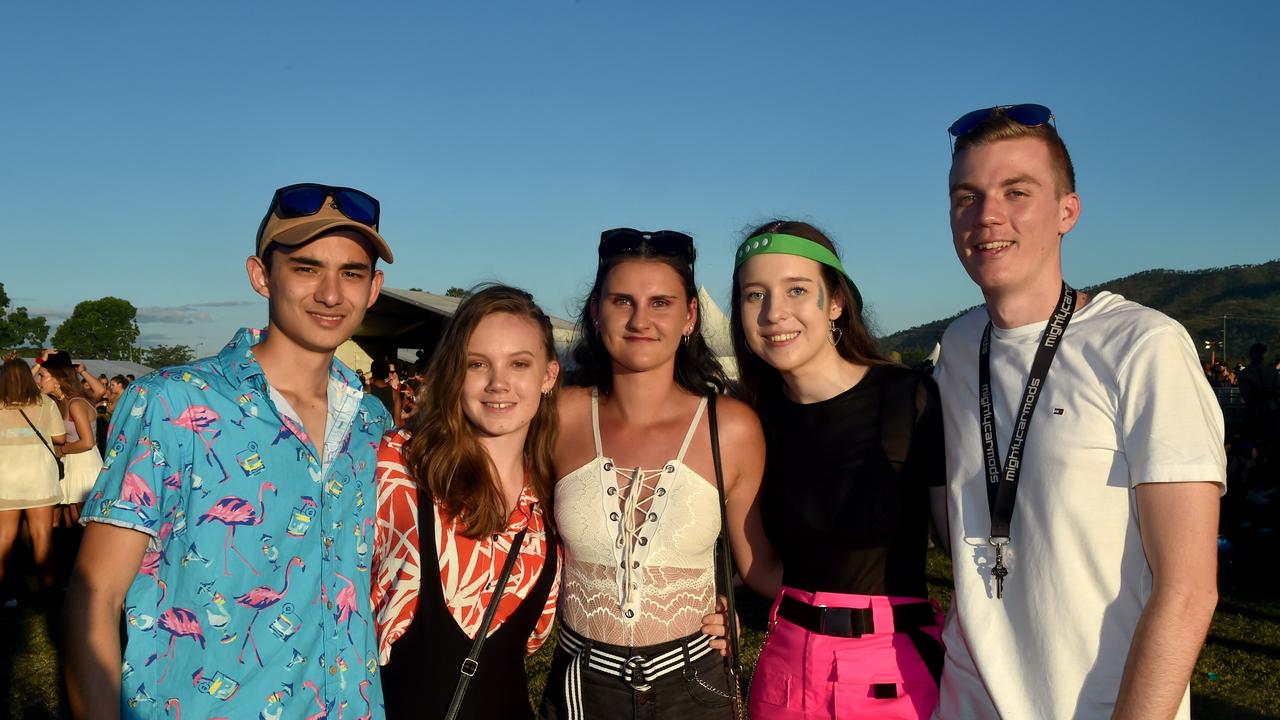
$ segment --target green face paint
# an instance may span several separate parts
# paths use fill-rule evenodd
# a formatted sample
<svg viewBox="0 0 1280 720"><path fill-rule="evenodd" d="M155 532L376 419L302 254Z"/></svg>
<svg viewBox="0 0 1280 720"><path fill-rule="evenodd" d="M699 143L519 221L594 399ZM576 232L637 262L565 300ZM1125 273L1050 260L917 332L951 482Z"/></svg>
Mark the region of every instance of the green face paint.
<svg viewBox="0 0 1280 720"><path fill-rule="evenodd" d="M825 291L821 284L819 284L818 291L818 297L817 304L819 309L822 310L824 309L825 301Z"/></svg>

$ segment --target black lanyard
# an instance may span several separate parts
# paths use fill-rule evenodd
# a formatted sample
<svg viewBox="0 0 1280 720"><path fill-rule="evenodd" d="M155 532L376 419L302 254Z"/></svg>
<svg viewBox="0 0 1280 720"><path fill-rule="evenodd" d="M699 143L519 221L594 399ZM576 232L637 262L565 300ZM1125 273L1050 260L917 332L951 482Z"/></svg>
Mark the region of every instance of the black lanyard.
<svg viewBox="0 0 1280 720"><path fill-rule="evenodd" d="M1076 308L1076 291L1064 282L1058 306L1045 328L1035 355L1022 399L1019 405L1007 456L1001 467L996 437L990 374L990 342L992 323L988 320L980 345L979 375L980 434L982 438L991 526L989 541L997 549L997 559L991 573L996 580L996 596L1001 597L1003 581L1008 572L1003 563L1003 547L1009 543L1010 527L1021 468L1023 451L1035 407L1043 391L1048 372L1068 324Z"/></svg>

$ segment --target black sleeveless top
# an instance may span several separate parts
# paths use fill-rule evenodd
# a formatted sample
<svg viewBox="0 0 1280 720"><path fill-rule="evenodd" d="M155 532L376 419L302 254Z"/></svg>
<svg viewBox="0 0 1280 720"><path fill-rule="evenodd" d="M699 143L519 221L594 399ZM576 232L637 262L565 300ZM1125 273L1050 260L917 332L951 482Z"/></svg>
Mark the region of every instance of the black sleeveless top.
<svg viewBox="0 0 1280 720"><path fill-rule="evenodd" d="M461 665L470 652L473 640L464 633L447 609L438 572L438 555L431 495L419 490L419 539L422 576L415 616L403 635L392 646L390 659L381 671L386 717L390 720L409 718L434 720L445 717L459 677ZM476 674L471 679L458 716L460 720L488 720L495 719L530 720L534 717L528 698L528 680L524 663L528 639L542 614L557 571L558 554L549 537L547 557L538 580L516 610L484 644Z"/></svg>

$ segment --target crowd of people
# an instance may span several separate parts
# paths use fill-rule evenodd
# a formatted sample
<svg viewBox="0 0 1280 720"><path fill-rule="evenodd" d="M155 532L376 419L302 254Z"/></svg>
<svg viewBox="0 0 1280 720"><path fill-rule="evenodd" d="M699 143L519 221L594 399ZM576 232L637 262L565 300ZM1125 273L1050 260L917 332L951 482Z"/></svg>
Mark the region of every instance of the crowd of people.
<svg viewBox="0 0 1280 720"><path fill-rule="evenodd" d="M100 447L105 447L110 414L129 380L124 377L93 376L67 353L51 348L40 352L31 365L14 353L6 357L0 379L0 483L0 595L0 601L7 610L17 607L23 584L6 571L16 541L24 525L31 547L39 601L46 601L65 589L81 531L79 523L80 510L103 465Z"/></svg>
<svg viewBox="0 0 1280 720"><path fill-rule="evenodd" d="M867 331L863 297L835 242L813 223L776 218L744 235L734 257L730 327L740 377L730 380L702 338L693 237L673 230L606 229L598 239L596 276L582 304L570 371L562 374L548 317L526 291L494 283L463 299L429 363L402 380L394 360L376 359L365 377L333 359L377 298L393 251L379 229L380 203L360 190L304 182L274 193L246 267L251 287L270 304L266 330L242 329L218 355L121 383L83 378L115 406L106 436L94 445L93 392L83 393L71 361L50 353L36 373L5 364L1 437L45 474L15 483L39 507L84 504L66 513L86 527L70 585L65 643L68 695L77 717L188 717L699 718L989 718L1189 717L1188 681L1215 607L1218 513L1226 467L1223 418L1185 329L1162 314L1110 293L1079 294L1062 279L1061 244L1081 213L1073 166L1047 107L1020 104L975 110L954 122L949 204L955 254L987 301L949 327L933 375L890 362ZM767 638L744 699L732 588L734 576L772 601ZM924 581L930 528L955 565L955 594L945 622ZM559 628L545 693L531 708L524 659L550 637ZM87 453L108 450L69 464L59 488L51 460ZM21 506L29 522L52 525L51 511ZM75 471L101 465L91 489ZM30 411L31 433L9 414Z"/></svg>

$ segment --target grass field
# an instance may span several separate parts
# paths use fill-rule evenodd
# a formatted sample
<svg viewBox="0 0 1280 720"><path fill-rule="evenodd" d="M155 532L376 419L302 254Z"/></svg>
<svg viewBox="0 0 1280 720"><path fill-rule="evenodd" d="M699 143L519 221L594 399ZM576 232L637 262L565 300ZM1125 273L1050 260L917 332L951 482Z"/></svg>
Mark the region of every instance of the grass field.
<svg viewBox="0 0 1280 720"><path fill-rule="evenodd" d="M1280 717L1280 605L1272 560L1265 571L1260 558L1256 572L1248 573L1242 568L1224 584L1221 600L1204 649L1192 679L1192 715L1199 720L1255 720ZM0 609L0 718L19 720L42 720L68 717L56 646L61 627L60 608L26 606L15 609ZM744 660L748 675L762 644L765 603L744 592L741 601L744 626ZM945 606L950 602L951 585L950 562L938 551L930 555L928 570L931 594ZM550 662L552 642L527 661L531 679L530 701L540 697Z"/></svg>

